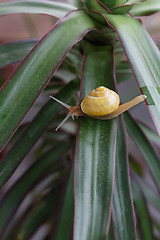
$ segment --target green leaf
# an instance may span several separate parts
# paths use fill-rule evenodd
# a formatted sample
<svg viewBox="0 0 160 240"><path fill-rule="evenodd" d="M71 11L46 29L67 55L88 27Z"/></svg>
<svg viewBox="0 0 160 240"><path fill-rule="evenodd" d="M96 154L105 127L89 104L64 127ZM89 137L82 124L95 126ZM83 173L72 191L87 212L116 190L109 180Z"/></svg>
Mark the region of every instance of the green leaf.
<svg viewBox="0 0 160 240"><path fill-rule="evenodd" d="M152 240L153 238L152 232L151 225L150 221L147 207L143 196L142 193L138 187L135 183L136 182L132 182L133 196L133 197L135 204L136 212L139 220L140 226L141 231L143 239L148 240Z"/></svg>
<svg viewBox="0 0 160 240"><path fill-rule="evenodd" d="M134 5L131 10L130 12L135 16L141 16L153 14L160 11L160 1L158 0L147 0L141 3L134 4Z"/></svg>
<svg viewBox="0 0 160 240"><path fill-rule="evenodd" d="M28 13L45 14L57 17L58 18L60 18L67 14L69 11L77 9L75 7L69 4L65 3L56 2L50 1L43 1L45 0L39 1L32 0L28 0L26 1L14 1L6 3L0 3L0 15L3 15L15 13Z"/></svg>
<svg viewBox="0 0 160 240"><path fill-rule="evenodd" d="M144 0L137 0L139 1L133 0L129 0L125 1L121 0L124 2L120 2L122 3L117 5L119 6L114 6L116 7L112 8L112 13L115 14L125 14L129 12L130 12L131 8L132 10L133 5L137 3L137 4L141 2L142 1Z"/></svg>
<svg viewBox="0 0 160 240"><path fill-rule="evenodd" d="M28 240L37 230L45 222L49 216L53 215L53 214L56 209L58 203L60 192L61 189L59 188L51 193L47 198L48 199L44 199L42 203L35 207L30 214L30 215L23 223L22 227L20 228L18 232L18 236L22 237L23 235L23 240Z"/></svg>
<svg viewBox="0 0 160 240"><path fill-rule="evenodd" d="M75 173L75 213L74 236L74 240L88 240L92 239L93 240L106 239L106 234L108 234L110 222L113 187L115 167L115 150L116 128L116 119L105 121L87 118L80 118L79 121L77 141L77 145ZM110 88L114 89L113 74L113 69L112 48L109 46L101 47L87 43L85 44L85 57L82 76L81 99L85 96L93 89L102 85L106 85Z"/></svg>
<svg viewBox="0 0 160 240"><path fill-rule="evenodd" d="M148 138L148 139L152 141L158 145L160 146L160 138L157 133L157 132L153 130L143 123L141 122L139 122L139 125L142 130Z"/></svg>
<svg viewBox="0 0 160 240"><path fill-rule="evenodd" d="M89 31L95 27L93 22L82 10L78 10L80 11L71 12L57 23L39 42L32 50L9 80L4 86L1 90L0 95L0 150L4 145L8 139L14 132L19 124L22 120L40 93L44 88L49 81L51 77L58 67L66 54L72 46L82 39L85 34Z"/></svg>
<svg viewBox="0 0 160 240"><path fill-rule="evenodd" d="M160 212L160 203L159 205L160 200L159 196L156 192L155 194L155 189L152 189L149 185L148 187L148 183L144 182L144 180L143 180L139 177L137 175L136 179L137 178L140 189L144 196L146 200L150 203Z"/></svg>
<svg viewBox="0 0 160 240"><path fill-rule="evenodd" d="M65 192L63 198L62 206L60 210L56 229L56 234L55 232L54 239L56 240L60 240L64 239L66 240L70 240L72 235L73 229L74 210L74 166L72 166L72 168L68 181Z"/></svg>
<svg viewBox="0 0 160 240"><path fill-rule="evenodd" d="M106 23L103 17L103 16L100 15L104 13L110 13L111 11L107 8L105 8L102 4L101 5L99 1L95 0L83 0L82 2L83 4L85 9L87 8L88 11L87 11L93 19L94 19L98 22L106 26ZM99 14L100 12L101 14Z"/></svg>
<svg viewBox="0 0 160 240"><path fill-rule="evenodd" d="M117 64L116 69L116 80L118 84L125 81L129 80L133 75L128 63L126 62L121 62Z"/></svg>
<svg viewBox="0 0 160 240"><path fill-rule="evenodd" d="M131 66L133 72L139 84L140 89L144 95L148 96L147 97L146 101L155 125L160 136L160 103L160 77L159 79L160 73L160 53L157 47L149 35L143 27L140 21L129 16L116 15L112 16L107 14L106 16L111 25L116 31L120 39L123 46L129 62Z"/></svg>
<svg viewBox="0 0 160 240"><path fill-rule="evenodd" d="M135 159L133 156L129 155L129 164L131 171L135 171L133 172L135 173L139 176L143 176L143 170L141 165L136 161L137 159L136 160L136 156L135 154Z"/></svg>
<svg viewBox="0 0 160 240"><path fill-rule="evenodd" d="M125 113L124 116L125 121L127 129L128 132L134 141L137 145L144 157L147 163L154 178L160 190L160 162L150 143L142 131L134 120L129 115Z"/></svg>
<svg viewBox="0 0 160 240"><path fill-rule="evenodd" d="M126 0L116 0L112 1L108 0L101 0L102 3L108 8L113 8L117 6L125 4Z"/></svg>
<svg viewBox="0 0 160 240"><path fill-rule="evenodd" d="M5 183L8 178L12 175L21 161L25 156L28 152L34 145L50 123L61 108L60 104L59 104L51 99L51 100L44 105L36 116L33 120L25 129L14 145L6 155L3 160L0 164L0 188ZM72 96L79 88L79 82L77 83L76 81L72 81L58 93L55 97L62 100L66 102L70 96Z"/></svg>
<svg viewBox="0 0 160 240"><path fill-rule="evenodd" d="M14 239L21 239L26 240L30 239L33 234L51 217L53 218L53 216L56 212L56 208L60 197L61 187L59 184L58 187L55 188L45 196L36 203L32 202L33 206L29 206L29 207L16 223L13 226L5 238L5 240Z"/></svg>
<svg viewBox="0 0 160 240"><path fill-rule="evenodd" d="M135 231L136 227L134 216L134 212L133 205L131 197L130 181L129 177L128 162L126 153L125 142L124 131L121 118L119 116L118 125L117 138L116 159L116 163L115 182L113 198L113 223L114 223L116 239L121 240L136 239L136 233L135 235L136 229Z"/></svg>
<svg viewBox="0 0 160 240"><path fill-rule="evenodd" d="M27 41L12 42L12 43L0 45L0 67L1 67L17 62L22 60L29 52L34 46L37 42L37 40L25 40Z"/></svg>
<svg viewBox="0 0 160 240"><path fill-rule="evenodd" d="M123 15L129 12L132 7L133 6L127 4L125 5L118 6L112 9L112 14L122 15L121 14Z"/></svg>
<svg viewBox="0 0 160 240"><path fill-rule="evenodd" d="M81 2L83 3L83 5L88 8L88 10L92 11L93 10L101 12L101 13L106 12L110 12L110 10L106 8L105 8L98 3L100 2L93 0L85 0Z"/></svg>
<svg viewBox="0 0 160 240"><path fill-rule="evenodd" d="M127 4L137 4L138 3L144 2L144 0L127 0ZM145 1L146 1L146 0Z"/></svg>
<svg viewBox="0 0 160 240"><path fill-rule="evenodd" d="M83 7L83 5L81 1L73 0L68 0L68 2L72 4L74 6L79 7L77 8Z"/></svg>
<svg viewBox="0 0 160 240"><path fill-rule="evenodd" d="M61 161L56 163L56 161L68 148L70 144L71 143L64 143L50 151L50 152L42 156L35 164L31 166L28 170L13 186L4 196L1 200L0 203L0 216L1 214L0 223L0 236L1 238L4 233L6 227L7 227L9 220L11 220L13 215L16 211L17 208L20 204L26 195L31 189L35 183L39 180L43 173L53 164L55 169L61 165Z"/></svg>
<svg viewBox="0 0 160 240"><path fill-rule="evenodd" d="M108 236L108 240L115 240L115 234L112 218L111 220L110 227Z"/></svg>

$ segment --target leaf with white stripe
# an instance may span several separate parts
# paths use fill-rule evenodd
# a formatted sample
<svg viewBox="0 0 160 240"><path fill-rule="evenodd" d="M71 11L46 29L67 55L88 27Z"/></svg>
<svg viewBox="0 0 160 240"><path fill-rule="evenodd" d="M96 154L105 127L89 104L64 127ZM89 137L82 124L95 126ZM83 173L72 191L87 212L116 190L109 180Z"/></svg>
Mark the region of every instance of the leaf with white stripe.
<svg viewBox="0 0 160 240"><path fill-rule="evenodd" d="M153 118L154 124L160 136L160 66L160 53L157 47L153 41L150 36L144 28L139 20L126 15L106 15L107 19L106 19L113 28L114 28L118 35L123 47L126 54L132 70L135 77L139 85L140 89L143 94L147 96L146 102L152 118Z"/></svg>
<svg viewBox="0 0 160 240"><path fill-rule="evenodd" d="M45 14L57 17L58 18L60 18L67 14L69 11L77 9L75 7L69 4L57 2L47 1L41 0L43 1L28 0L26 1L14 1L6 3L1 3L0 6L0 15L3 15L17 13L24 13L41 14Z"/></svg>

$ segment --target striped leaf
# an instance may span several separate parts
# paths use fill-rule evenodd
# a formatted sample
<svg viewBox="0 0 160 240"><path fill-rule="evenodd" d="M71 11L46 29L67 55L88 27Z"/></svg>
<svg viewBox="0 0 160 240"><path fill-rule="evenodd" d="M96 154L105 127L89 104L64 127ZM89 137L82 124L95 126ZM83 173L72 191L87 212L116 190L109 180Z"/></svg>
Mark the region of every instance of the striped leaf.
<svg viewBox="0 0 160 240"><path fill-rule="evenodd" d="M145 200L143 195L142 194L142 193L138 187L135 183L136 182L132 182L133 196L133 197L135 204L137 215L140 225L140 231L142 238L143 239L148 240L150 240L154 239L152 232L152 228L149 216L149 214Z"/></svg>
<svg viewBox="0 0 160 240"><path fill-rule="evenodd" d="M100 240L98 239L105 240L109 230L111 211L115 165L116 119L104 121L86 118L80 118L79 120L77 138L77 144L75 174L75 212L74 235L74 240ZM101 47L87 43L85 44L85 56L82 76L81 99L85 96L93 89L99 86L103 85L113 89L114 88L113 79L113 72L112 47Z"/></svg>
<svg viewBox="0 0 160 240"><path fill-rule="evenodd" d="M77 9L75 7L69 4L65 3L56 2L50 1L43 1L45 0L38 1L32 0L28 0L26 1L11 1L7 3L0 3L0 15L4 15L8 14L19 13L45 14L57 17L58 18L60 18L67 14L69 11Z"/></svg>
<svg viewBox="0 0 160 240"><path fill-rule="evenodd" d="M4 186L3 185L14 172L22 160L34 145L45 130L55 116L61 108L61 107L57 102L53 102L51 99L49 102L44 105L36 116L33 120L25 129L8 153L7 153L3 159L3 160L0 165L0 172L1 176L0 181L0 187ZM56 96L56 97L61 99L63 101L67 101L68 97L72 96L79 87L79 81L78 84L74 81L70 83L59 92Z"/></svg>
<svg viewBox="0 0 160 240"><path fill-rule="evenodd" d="M72 12L60 20L38 43L32 50L8 81L2 88L0 92L0 149L4 146L10 137L14 132L33 104L37 97L48 83L53 74L57 69L66 54L70 49L74 45L83 38L83 37L87 32L95 27L94 22L81 10Z"/></svg>
<svg viewBox="0 0 160 240"><path fill-rule="evenodd" d="M137 145L144 157L147 163L154 178L156 182L159 189L160 189L160 162L152 146L146 137L143 132L139 127L137 123L132 119L130 115L126 114L124 114L124 117L127 129L128 132L134 141Z"/></svg>
<svg viewBox="0 0 160 240"><path fill-rule="evenodd" d="M54 238L56 240L60 240L64 239L66 240L70 240L72 235L73 229L74 210L74 166L72 166L72 168L67 184L63 197L62 205L60 209L57 222L57 226L55 231Z"/></svg>
<svg viewBox="0 0 160 240"><path fill-rule="evenodd" d="M119 116L118 125L117 138L116 159L116 166L115 183L113 199L113 219L115 230L116 239L121 240L136 239L136 225L134 217L134 213L133 204L131 197L131 191L129 173L129 169L125 144L126 141L124 135L124 129L123 127L121 118Z"/></svg>
<svg viewBox="0 0 160 240"><path fill-rule="evenodd" d="M47 154L42 156L34 165L29 168L27 172L23 175L3 197L0 202L0 216L1 214L0 223L0 237L2 238L8 224L12 219L13 214L15 213L20 204L24 198L35 184L36 184L42 175L57 159L58 158L67 150L70 145L70 143L64 143L59 146L54 149L53 149L48 153ZM63 163L59 162L54 164L55 169L61 165Z"/></svg>
<svg viewBox="0 0 160 240"><path fill-rule="evenodd" d="M110 15L106 15L107 20L115 30L119 37L135 77L138 82L140 89L143 94L147 96L146 102L151 115L158 133L160 134L160 77L159 79L160 73L160 53L157 47L138 19L135 19L129 16L116 15L112 16Z"/></svg>
<svg viewBox="0 0 160 240"><path fill-rule="evenodd" d="M131 10L130 12L135 16L143 16L153 14L160 11L160 1L158 0L147 0L141 3L134 4L134 5Z"/></svg>
<svg viewBox="0 0 160 240"><path fill-rule="evenodd" d="M37 42L37 40L27 40L25 41L13 42L11 43L0 45L0 68L7 65L14 63L15 63L22 60L29 52L34 46Z"/></svg>

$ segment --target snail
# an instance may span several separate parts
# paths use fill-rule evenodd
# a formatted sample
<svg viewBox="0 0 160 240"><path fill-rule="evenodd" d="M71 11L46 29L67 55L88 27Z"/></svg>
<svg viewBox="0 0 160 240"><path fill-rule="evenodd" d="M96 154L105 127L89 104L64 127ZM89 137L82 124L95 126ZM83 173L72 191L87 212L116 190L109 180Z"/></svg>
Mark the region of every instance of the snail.
<svg viewBox="0 0 160 240"><path fill-rule="evenodd" d="M101 86L91 91L88 96L87 96L81 101L80 105L70 106L65 103L62 102L54 97L50 96L53 99L65 107L69 110L69 112L65 118L56 129L56 131L61 127L64 122L65 122L71 115L73 119L74 116L82 116L99 119L104 120L106 120L114 118L126 111L132 107L145 100L146 96L145 95L141 95L136 97L130 101L126 103L120 105L120 100L119 95L115 92L103 86Z"/></svg>

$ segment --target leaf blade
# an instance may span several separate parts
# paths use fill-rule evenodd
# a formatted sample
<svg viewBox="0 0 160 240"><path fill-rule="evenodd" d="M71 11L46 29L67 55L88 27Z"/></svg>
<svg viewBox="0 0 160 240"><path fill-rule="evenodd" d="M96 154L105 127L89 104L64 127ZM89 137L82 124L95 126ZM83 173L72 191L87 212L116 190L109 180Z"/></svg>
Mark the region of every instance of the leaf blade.
<svg viewBox="0 0 160 240"><path fill-rule="evenodd" d="M82 11L82 10L78 10L80 11L71 12L57 23L44 38L42 38L39 42L25 59L14 74L11 77L1 90L0 95L0 137L1 135L0 144L0 150L8 140L9 137L13 134L17 127L17 126L22 120L40 93L44 88L49 81L51 77L58 67L66 54L72 46L76 44L76 42L80 41L86 33L95 27L95 26L91 19ZM64 37L64 33L65 35L65 40Z"/></svg>
<svg viewBox="0 0 160 240"><path fill-rule="evenodd" d="M70 145L70 143L64 143L54 149L53 149L48 153L45 155L38 161L32 166L29 169L13 186L4 196L1 200L0 203L0 212L1 216L0 223L0 236L2 237L4 233L8 223L12 218L11 218L14 213L15 213L17 208L31 188L36 182L40 177L44 171L48 169L57 159L58 158L67 150ZM55 163L55 169L58 165L62 163L57 163L56 165ZM45 156L45 160L44 162L44 158Z"/></svg>
<svg viewBox="0 0 160 240"><path fill-rule="evenodd" d="M20 61L25 57L34 46L37 42L37 40L28 40L30 41L25 41L15 42L7 44L0 45L0 68L7 65Z"/></svg>
<svg viewBox="0 0 160 240"><path fill-rule="evenodd" d="M31 203L31 204L25 211L21 217L14 223L12 228L8 231L4 240L8 240L12 238L14 239L18 239L23 237L23 240L27 240L30 239L45 222L47 222L48 218L53 218L54 215L56 211L56 209L60 196L61 185L59 183L57 188L57 185L56 187L54 186L52 190L45 196L41 197L41 201L35 204Z"/></svg>
<svg viewBox="0 0 160 240"><path fill-rule="evenodd" d="M132 182L133 196L137 213L140 223L141 230L143 238L147 240L152 240L153 238L152 230L151 227L151 223L149 217L149 213L147 207L147 205L142 194L142 193L135 183L136 182Z"/></svg>
<svg viewBox="0 0 160 240"><path fill-rule="evenodd" d="M77 9L75 7L69 4L63 3L54 2L48 1L40 1L28 0L26 1L14 1L7 3L0 3L0 15L4 15L8 14L19 13L45 14L57 17L58 18L60 18L67 14L69 11Z"/></svg>
<svg viewBox="0 0 160 240"><path fill-rule="evenodd" d="M121 240L136 239L136 225L134 215L133 201L132 200L130 183L129 174L129 169L126 151L125 146L124 128L122 124L122 120L119 116L118 124L117 139L116 161L116 165L115 182L113 198L113 219L115 230L115 234L117 239Z"/></svg>
<svg viewBox="0 0 160 240"><path fill-rule="evenodd" d="M34 145L50 123L54 117L58 112L61 108L61 106L57 103L51 100L46 104L44 105L36 116L30 124L25 129L19 138L10 150L6 155L0 165L0 172L1 176L0 181L0 187L4 186L3 185L16 169L17 167L25 156ZM67 101L68 97L73 94L74 94L75 91L79 89L79 84L78 84L74 81L72 81L57 94L56 97L61 99L62 100Z"/></svg>
<svg viewBox="0 0 160 240"><path fill-rule="evenodd" d="M59 213L58 223L55 231L54 238L55 240L59 240L63 239L70 240L72 235L73 229L74 211L74 166L72 166L71 172L68 180L64 195L63 200L62 206Z"/></svg>
<svg viewBox="0 0 160 240"><path fill-rule="evenodd" d="M153 14L160 11L160 4L159 0L147 0L141 3L134 4L131 10L129 11L135 16L143 16Z"/></svg>
<svg viewBox="0 0 160 240"><path fill-rule="evenodd" d="M159 160L150 143L142 131L136 123L131 117L129 114L124 114L124 117L126 125L127 130L130 135L135 142L138 147L143 155L148 165L155 180L159 189L160 189L160 164Z"/></svg>
<svg viewBox="0 0 160 240"><path fill-rule="evenodd" d="M143 27L139 20L133 18L128 16L115 16L105 15L108 20L117 33L119 37L126 54L134 75L136 79L143 94L147 96L146 102L156 128L160 136L160 123L159 125L160 113L159 103L160 101L160 79L159 81L160 71L159 67L160 63L160 53L157 47L149 35Z"/></svg>
<svg viewBox="0 0 160 240"><path fill-rule="evenodd" d="M106 121L96 120L98 119L81 118L79 121L79 128L77 141L77 145L75 173L75 212L74 235L74 240L82 239L85 240L93 239L91 240L105 239L108 234L110 222L111 208L113 191L113 187L115 166L115 148L116 130L117 126L116 119ZM81 97L83 98L89 92L100 85L106 85L111 88L114 88L113 79L113 75L112 68L113 70L112 47L101 47L86 43L86 56L83 68L83 76ZM106 77L107 75L108 82L106 82Z"/></svg>

